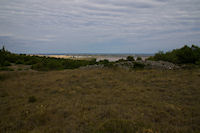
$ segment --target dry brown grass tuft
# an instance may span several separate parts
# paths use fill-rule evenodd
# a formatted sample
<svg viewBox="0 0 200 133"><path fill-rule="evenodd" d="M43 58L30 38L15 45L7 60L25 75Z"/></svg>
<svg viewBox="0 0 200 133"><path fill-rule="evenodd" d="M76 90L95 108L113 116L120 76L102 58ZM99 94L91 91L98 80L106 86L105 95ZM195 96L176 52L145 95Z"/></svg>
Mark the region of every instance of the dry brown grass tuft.
<svg viewBox="0 0 200 133"><path fill-rule="evenodd" d="M78 69L74 70L54 71L47 72L25 71L0 72L0 133L19 132L23 132L38 133L42 132L53 133L57 132L84 133L96 132L103 133L129 132L129 131L149 133L189 133L187 132L196 133L200 132L200 103L200 70L177 70L172 71L150 70L130 71L119 69L93 69L89 70L85 69ZM35 98L34 102L29 102L31 96Z"/></svg>

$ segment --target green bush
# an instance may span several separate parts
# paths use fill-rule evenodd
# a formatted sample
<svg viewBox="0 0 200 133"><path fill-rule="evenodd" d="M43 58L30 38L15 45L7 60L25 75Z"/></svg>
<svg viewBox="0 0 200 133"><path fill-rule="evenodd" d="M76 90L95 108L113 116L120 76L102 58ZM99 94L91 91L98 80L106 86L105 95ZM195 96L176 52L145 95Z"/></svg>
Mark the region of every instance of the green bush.
<svg viewBox="0 0 200 133"><path fill-rule="evenodd" d="M194 64L185 64L181 66L181 68L190 70L193 69L199 68L199 66Z"/></svg>
<svg viewBox="0 0 200 133"><path fill-rule="evenodd" d="M176 49L172 51L168 52L165 53L161 51L157 53L152 57L149 58L149 60L153 60L157 61L161 60L171 62L177 64L198 64L198 63L200 60L200 48L197 46L193 45L190 47L186 45L185 46L179 49Z"/></svg>
<svg viewBox="0 0 200 133"><path fill-rule="evenodd" d="M14 63L19 64L24 64L24 61L19 59Z"/></svg>
<svg viewBox="0 0 200 133"><path fill-rule="evenodd" d="M16 69L19 71L20 71L24 70L21 68Z"/></svg>
<svg viewBox="0 0 200 133"><path fill-rule="evenodd" d="M134 57L132 56L128 56L126 59L129 61L135 61Z"/></svg>
<svg viewBox="0 0 200 133"><path fill-rule="evenodd" d="M11 63L9 61L5 61L3 65L4 66L11 66Z"/></svg>
<svg viewBox="0 0 200 133"><path fill-rule="evenodd" d="M4 67L6 66L9 66L11 63L28 65L32 65L31 68L35 70L43 71L54 70L71 69L80 68L78 67L84 66L97 64L96 59L86 60L78 60L66 59L62 59L47 57L31 56L23 54L14 54L2 49L0 51L0 66L2 67L1 70L5 70L9 69Z"/></svg>
<svg viewBox="0 0 200 133"><path fill-rule="evenodd" d="M89 62L89 65L93 65L97 63L96 58L93 58L95 59L91 59Z"/></svg>
<svg viewBox="0 0 200 133"><path fill-rule="evenodd" d="M141 57L137 57L136 61L137 60L138 61L143 59Z"/></svg>
<svg viewBox="0 0 200 133"><path fill-rule="evenodd" d="M33 103L37 101L37 100L34 96L30 96L28 99L29 104L30 103Z"/></svg>
<svg viewBox="0 0 200 133"><path fill-rule="evenodd" d="M34 56L30 57L24 59L24 64L27 65L33 65L39 63L37 62L41 62L42 59Z"/></svg>
<svg viewBox="0 0 200 133"><path fill-rule="evenodd" d="M115 62L125 62L127 60L123 59L119 59L119 60Z"/></svg>
<svg viewBox="0 0 200 133"><path fill-rule="evenodd" d="M12 68L4 67L0 67L0 71L14 71Z"/></svg>
<svg viewBox="0 0 200 133"><path fill-rule="evenodd" d="M97 63L103 65L106 67L112 67L113 65L113 63L112 62L108 62L110 61L106 59L102 60L101 60Z"/></svg>
<svg viewBox="0 0 200 133"><path fill-rule="evenodd" d="M32 65L32 67L30 68L41 71L55 70L59 70L64 69L61 63L59 63L55 61L44 61L40 62L36 64Z"/></svg>
<svg viewBox="0 0 200 133"><path fill-rule="evenodd" d="M200 66L200 60L199 60L195 62L195 64Z"/></svg>
<svg viewBox="0 0 200 133"><path fill-rule="evenodd" d="M145 66L143 63L135 62L134 61L134 65L133 68L136 69L143 69Z"/></svg>
<svg viewBox="0 0 200 133"><path fill-rule="evenodd" d="M109 60L105 59L104 60L100 60L99 63L100 64L106 65L109 64Z"/></svg>

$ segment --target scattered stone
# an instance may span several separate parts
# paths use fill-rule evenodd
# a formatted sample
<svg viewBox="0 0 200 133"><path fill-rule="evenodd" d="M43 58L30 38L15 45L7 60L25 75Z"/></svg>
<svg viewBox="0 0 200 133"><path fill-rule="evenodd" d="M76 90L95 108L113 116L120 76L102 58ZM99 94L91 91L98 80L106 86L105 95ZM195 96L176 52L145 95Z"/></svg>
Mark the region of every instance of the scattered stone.
<svg viewBox="0 0 200 133"><path fill-rule="evenodd" d="M89 69L100 68L104 68L104 65L100 65L94 64L96 65L89 65L81 67L79 68L82 69Z"/></svg>
<svg viewBox="0 0 200 133"><path fill-rule="evenodd" d="M179 69L180 67L172 63L164 61L152 61L146 60L148 61L141 60L137 60L139 61L127 61L117 62L112 65L115 67L117 67L129 70L130 69L134 69L136 64L139 63L144 65L144 68L151 69L159 69L172 70ZM89 69L100 68L104 68L105 66L101 64L102 65L97 65L97 64L95 65L90 65L79 68L82 69Z"/></svg>
<svg viewBox="0 0 200 133"><path fill-rule="evenodd" d="M179 69L180 67L179 66L169 62L163 61L152 61L149 60L145 61L138 61L136 62L144 63L145 64L145 68L149 68L160 69L165 69L170 70Z"/></svg>

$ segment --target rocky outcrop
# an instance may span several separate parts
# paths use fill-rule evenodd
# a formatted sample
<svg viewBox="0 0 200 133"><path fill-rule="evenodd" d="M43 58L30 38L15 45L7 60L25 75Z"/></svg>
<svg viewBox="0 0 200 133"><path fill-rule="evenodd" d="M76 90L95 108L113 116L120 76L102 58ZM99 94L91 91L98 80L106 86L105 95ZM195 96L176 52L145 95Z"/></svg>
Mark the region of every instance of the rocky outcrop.
<svg viewBox="0 0 200 133"><path fill-rule="evenodd" d="M145 68L149 68L160 69L166 69L170 70L179 69L180 67L179 66L169 62L163 61L152 61L148 60L146 61L136 61L144 64L145 64Z"/></svg>
<svg viewBox="0 0 200 133"><path fill-rule="evenodd" d="M134 63L131 61L122 61L124 62L119 62L114 64L114 66L125 69L130 69L134 67Z"/></svg>
<svg viewBox="0 0 200 133"><path fill-rule="evenodd" d="M104 68L104 65L100 64L102 65L98 65L97 64L93 65L89 65L81 67L79 68L82 69L88 69L101 68L99 69Z"/></svg>
<svg viewBox="0 0 200 133"><path fill-rule="evenodd" d="M142 68L151 69L156 69L171 70L179 69L180 67L172 63L164 61L152 61L146 60L148 61L139 60L141 61L130 61L114 62L112 65L112 66L121 68L129 70L130 69ZM86 69L98 68L102 68L106 67L102 64L98 64L100 65L90 65L79 68L82 69Z"/></svg>

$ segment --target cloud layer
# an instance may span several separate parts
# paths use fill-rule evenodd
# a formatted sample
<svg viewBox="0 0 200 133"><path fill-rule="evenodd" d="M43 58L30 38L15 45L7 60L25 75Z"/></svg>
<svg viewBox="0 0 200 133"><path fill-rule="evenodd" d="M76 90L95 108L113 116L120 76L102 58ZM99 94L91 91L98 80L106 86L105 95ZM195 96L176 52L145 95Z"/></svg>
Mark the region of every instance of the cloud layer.
<svg viewBox="0 0 200 133"><path fill-rule="evenodd" d="M8 49L14 52L23 53L75 53L97 53L101 52L106 53L125 53L129 52L140 53L151 53L156 52L159 50L168 50L180 47L185 44L190 44L194 43L200 46L200 1L198 0L117 0L34 0L30 1L24 0L14 0L10 1L6 0L0 0L0 44L1 46L3 41Z"/></svg>

